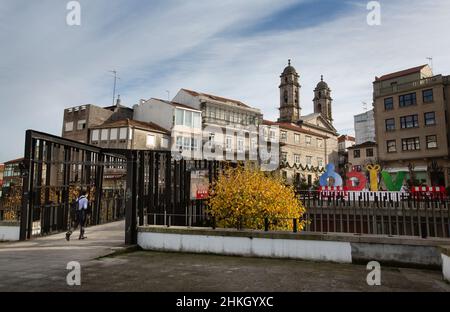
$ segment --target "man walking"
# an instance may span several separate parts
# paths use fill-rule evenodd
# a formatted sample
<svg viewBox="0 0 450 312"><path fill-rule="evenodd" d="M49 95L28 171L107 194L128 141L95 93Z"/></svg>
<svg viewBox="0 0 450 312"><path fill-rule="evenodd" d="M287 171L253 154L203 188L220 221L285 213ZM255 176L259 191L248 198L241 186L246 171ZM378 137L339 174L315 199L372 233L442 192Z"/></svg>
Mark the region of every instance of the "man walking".
<svg viewBox="0 0 450 312"><path fill-rule="evenodd" d="M81 196L77 199L75 207L76 211L76 222L74 228L75 231L79 224L80 227L80 231L79 240L85 239L88 238L84 236L84 229L89 201L88 200L86 191L82 191ZM69 228L69 230L66 234L66 240L69 241L72 233L72 232Z"/></svg>

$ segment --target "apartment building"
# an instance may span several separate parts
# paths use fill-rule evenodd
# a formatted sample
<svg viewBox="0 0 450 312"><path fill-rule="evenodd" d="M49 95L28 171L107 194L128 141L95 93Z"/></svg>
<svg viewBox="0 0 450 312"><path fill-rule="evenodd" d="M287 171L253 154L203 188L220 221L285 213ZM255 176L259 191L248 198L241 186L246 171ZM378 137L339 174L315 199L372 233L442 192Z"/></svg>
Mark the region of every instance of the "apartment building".
<svg viewBox="0 0 450 312"><path fill-rule="evenodd" d="M262 121L262 112L257 108L251 107L243 102L218 96L185 89L181 89L174 98L173 102L180 103L202 112L203 146L203 152L205 157L220 160L226 159L230 161L255 159L257 158L258 128Z"/></svg>
<svg viewBox="0 0 450 312"><path fill-rule="evenodd" d="M434 75L429 65L423 65L405 70L376 77L373 86L375 127L378 146L378 159L386 171L394 173L400 171L407 171L411 169L415 172L416 178L419 182L429 185L449 185L450 164L449 159L449 131L448 116L450 88L449 81L450 76ZM433 170L439 174L431 174Z"/></svg>
<svg viewBox="0 0 450 312"><path fill-rule="evenodd" d="M345 166L348 162L349 157L348 150L351 147L355 145L355 138L351 136L347 135L342 135L338 137L338 153L339 161L338 159L339 170L343 170Z"/></svg>
<svg viewBox="0 0 450 312"><path fill-rule="evenodd" d="M263 123L264 129L263 131L266 141L274 141L279 142L280 172L284 180L289 184L293 184L297 185L301 183L305 183L311 185L319 178L325 167L327 159L327 150L326 145L327 137L319 133L304 129L298 125L281 122L275 122L264 120Z"/></svg>
<svg viewBox="0 0 450 312"><path fill-rule="evenodd" d="M354 145L348 148L348 165L353 169L351 170L362 171L368 165L374 164L378 164L377 152L377 144L371 141L360 144Z"/></svg>
<svg viewBox="0 0 450 312"><path fill-rule="evenodd" d="M375 133L375 129L374 112L375 111L371 110L354 116L354 120L355 138L356 144L362 144L366 142L376 142Z"/></svg>
<svg viewBox="0 0 450 312"><path fill-rule="evenodd" d="M128 119L133 119L133 109L120 105L120 99L118 99L116 105L107 107L101 107L90 104L73 107L68 108L64 110L62 137L68 139L74 140L83 143L88 143L90 139L90 128L101 125L106 122L110 122L120 120Z"/></svg>
<svg viewBox="0 0 450 312"><path fill-rule="evenodd" d="M144 122L127 119L103 123L102 125L96 126L91 128L90 144L104 148L117 149L143 150L150 149L158 149L162 150L170 148L170 132L156 124L149 122Z"/></svg>
<svg viewBox="0 0 450 312"><path fill-rule="evenodd" d="M137 121L156 124L160 127L167 130L168 135L171 137L170 148L172 152L179 153L186 159L202 159L202 111L180 103L172 101L167 101L153 98L148 100L141 100L139 104L134 106L134 119Z"/></svg>

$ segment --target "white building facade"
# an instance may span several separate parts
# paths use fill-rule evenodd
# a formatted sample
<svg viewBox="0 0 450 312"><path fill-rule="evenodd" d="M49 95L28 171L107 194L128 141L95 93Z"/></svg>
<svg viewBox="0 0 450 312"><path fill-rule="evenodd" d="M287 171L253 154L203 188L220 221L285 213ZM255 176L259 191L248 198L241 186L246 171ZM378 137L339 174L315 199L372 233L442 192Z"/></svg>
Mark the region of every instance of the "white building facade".
<svg viewBox="0 0 450 312"><path fill-rule="evenodd" d="M354 122L356 145L362 144L366 142L376 142L375 137L375 129L374 112L375 111L371 110L364 113L360 114L354 116Z"/></svg>

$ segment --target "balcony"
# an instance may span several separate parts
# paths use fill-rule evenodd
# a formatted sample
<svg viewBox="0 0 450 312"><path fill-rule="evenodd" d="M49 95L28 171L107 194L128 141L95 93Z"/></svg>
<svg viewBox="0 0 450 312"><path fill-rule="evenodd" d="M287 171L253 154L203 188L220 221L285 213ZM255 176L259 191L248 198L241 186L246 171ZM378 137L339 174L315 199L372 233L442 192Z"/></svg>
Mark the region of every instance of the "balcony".
<svg viewBox="0 0 450 312"><path fill-rule="evenodd" d="M378 97L401 92L406 92L408 91L435 85L436 84L448 83L449 80L447 76L438 75L431 77L427 78L406 83L402 84L394 84L391 86L374 90L374 98Z"/></svg>

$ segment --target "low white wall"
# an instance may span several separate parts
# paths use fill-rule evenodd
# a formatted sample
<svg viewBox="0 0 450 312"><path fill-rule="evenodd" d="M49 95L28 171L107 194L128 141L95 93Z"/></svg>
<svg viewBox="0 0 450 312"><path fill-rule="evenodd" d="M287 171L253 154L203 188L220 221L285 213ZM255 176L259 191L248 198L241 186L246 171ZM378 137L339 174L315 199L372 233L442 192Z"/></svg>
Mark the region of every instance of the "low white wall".
<svg viewBox="0 0 450 312"><path fill-rule="evenodd" d="M444 254L442 254L442 263L443 275L444 279L450 282L450 257Z"/></svg>
<svg viewBox="0 0 450 312"><path fill-rule="evenodd" d="M351 244L347 242L321 241L292 239L276 239L260 238L217 236L163 233L145 232L138 232L138 245L145 250L152 250L217 254L228 255L250 256L263 257L286 258L319 261L326 261L344 263L352 263Z"/></svg>
<svg viewBox="0 0 450 312"><path fill-rule="evenodd" d="M1 226L0 224L0 241L18 241L20 238L20 226Z"/></svg>

